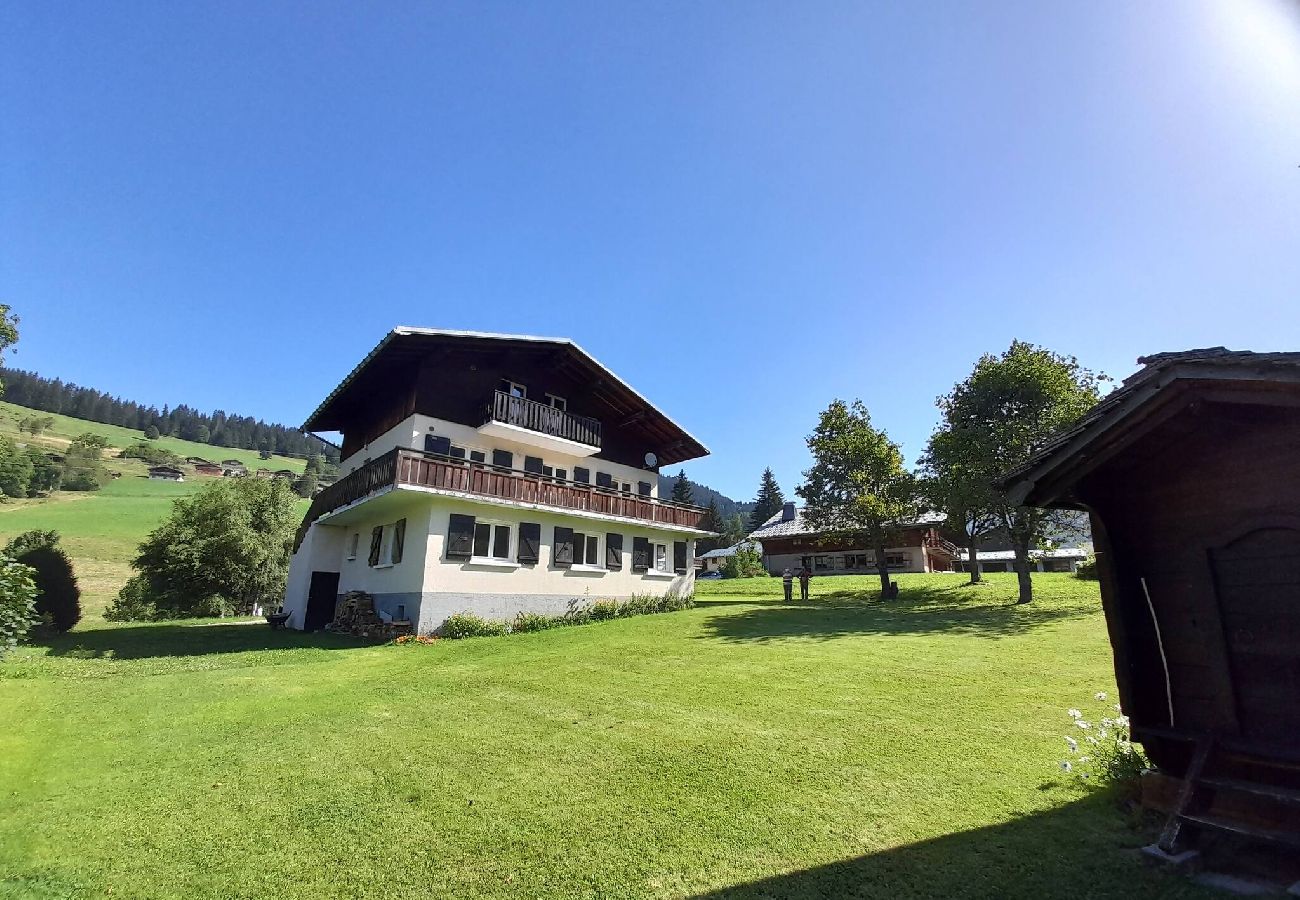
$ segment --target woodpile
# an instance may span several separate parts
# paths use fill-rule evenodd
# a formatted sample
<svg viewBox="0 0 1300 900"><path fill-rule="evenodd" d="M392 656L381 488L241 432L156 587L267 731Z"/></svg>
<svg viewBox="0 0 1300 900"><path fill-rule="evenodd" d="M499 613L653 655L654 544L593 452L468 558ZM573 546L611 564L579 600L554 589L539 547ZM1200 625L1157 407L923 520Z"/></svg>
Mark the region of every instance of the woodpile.
<svg viewBox="0 0 1300 900"><path fill-rule="evenodd" d="M350 634L365 638L377 638L385 640L392 640L400 636L412 633L412 623L408 620L395 620L387 623L381 618L375 608L373 595L362 591L350 591L338 599L334 619L326 628L332 632Z"/></svg>

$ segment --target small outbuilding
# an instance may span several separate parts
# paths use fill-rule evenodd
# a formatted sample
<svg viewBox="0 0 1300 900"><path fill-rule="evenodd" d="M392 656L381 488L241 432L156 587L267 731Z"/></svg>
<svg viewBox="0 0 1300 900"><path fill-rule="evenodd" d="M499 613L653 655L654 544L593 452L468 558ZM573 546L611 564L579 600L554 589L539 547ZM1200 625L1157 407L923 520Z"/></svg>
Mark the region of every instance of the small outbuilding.
<svg viewBox="0 0 1300 900"><path fill-rule="evenodd" d="M1037 506L1082 509L1090 514L1102 595L1121 699L1134 733L1166 780L1161 804L1172 815L1159 844L1164 851L1178 850L1185 827L1225 829L1300 846L1300 353L1252 353L1217 348L1144 356L1141 368L1075 426L1002 483L1013 501Z"/></svg>
<svg viewBox="0 0 1300 900"><path fill-rule="evenodd" d="M176 482L184 482L184 472L176 467L162 465L150 467L148 471L148 477L152 480L162 480Z"/></svg>
<svg viewBox="0 0 1300 900"><path fill-rule="evenodd" d="M221 466L208 462L194 463L195 474L210 476L221 476L225 473Z"/></svg>

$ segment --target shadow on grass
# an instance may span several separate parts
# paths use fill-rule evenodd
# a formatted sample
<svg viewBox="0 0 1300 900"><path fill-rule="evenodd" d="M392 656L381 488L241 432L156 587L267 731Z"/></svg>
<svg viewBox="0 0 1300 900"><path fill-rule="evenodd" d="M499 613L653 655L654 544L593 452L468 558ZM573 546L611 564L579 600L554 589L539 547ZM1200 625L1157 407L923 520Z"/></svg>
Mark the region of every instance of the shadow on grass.
<svg viewBox="0 0 1300 900"><path fill-rule="evenodd" d="M838 592L819 596L808 602L764 606L758 605L747 611L717 615L704 623L709 637L733 641L768 641L795 637L829 639L852 635L887 634L960 634L996 638L1019 634L1047 624L1095 615L1096 609L1080 603L1037 603L1021 606L1001 601L973 600L905 599L882 602L863 592ZM705 608L716 604L709 601L697 604Z"/></svg>
<svg viewBox="0 0 1300 900"><path fill-rule="evenodd" d="M1051 811L1024 816L1002 824L967 831L697 895L697 900L772 900L776 898L1047 897L1080 896L1101 897L1207 897L1215 895L1171 873L1143 867L1134 848L1150 841L1150 836L1120 825L1122 815L1109 794L1099 793Z"/></svg>
<svg viewBox="0 0 1300 900"><path fill-rule="evenodd" d="M354 648L372 643L354 637L323 632L307 633L290 630L275 630L263 623L247 624L219 624L207 625L157 624L115 627L73 632L45 639L36 643L49 649L49 655L91 659L101 658L134 659L161 657L182 657L255 651L309 648L337 650Z"/></svg>

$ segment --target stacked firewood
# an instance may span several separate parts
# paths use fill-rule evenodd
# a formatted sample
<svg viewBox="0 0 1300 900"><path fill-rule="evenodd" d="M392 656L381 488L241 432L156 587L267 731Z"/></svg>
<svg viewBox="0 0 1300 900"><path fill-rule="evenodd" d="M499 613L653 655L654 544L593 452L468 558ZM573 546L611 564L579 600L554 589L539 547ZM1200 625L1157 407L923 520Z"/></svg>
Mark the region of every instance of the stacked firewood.
<svg viewBox="0 0 1300 900"><path fill-rule="evenodd" d="M351 634L362 637L389 640L412 632L412 623L408 621L397 621L385 622L376 611L373 596L363 591L350 591L338 599L334 619L328 627L333 632Z"/></svg>

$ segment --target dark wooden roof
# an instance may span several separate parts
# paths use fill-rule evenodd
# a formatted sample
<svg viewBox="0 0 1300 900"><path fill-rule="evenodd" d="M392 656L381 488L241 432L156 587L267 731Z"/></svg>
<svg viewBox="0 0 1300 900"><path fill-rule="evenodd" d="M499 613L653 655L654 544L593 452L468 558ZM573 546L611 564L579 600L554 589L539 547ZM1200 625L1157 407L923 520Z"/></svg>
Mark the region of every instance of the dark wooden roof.
<svg viewBox="0 0 1300 900"><path fill-rule="evenodd" d="M651 446L655 447L661 465L673 464L709 454L708 448L570 339L433 329L400 326L390 331L329 395L303 424L303 431L343 431L350 423L352 411L365 405L369 399L407 379L423 359L442 351L479 352L489 359L507 352L543 355L549 368L589 387L595 415L609 427L637 429Z"/></svg>
<svg viewBox="0 0 1300 900"><path fill-rule="evenodd" d="M1184 398L1191 387L1204 387L1219 381L1231 390L1219 399L1240 401L1247 392L1255 394L1254 402L1295 404L1300 384L1300 352L1271 352L1233 351L1218 347L1175 352L1165 352L1138 358L1142 367L1073 426L1054 437L1026 464L1002 477L1000 486L1014 502L1040 506L1069 508L1079 506L1069 491L1075 481L1126 444L1125 437L1172 402Z"/></svg>

